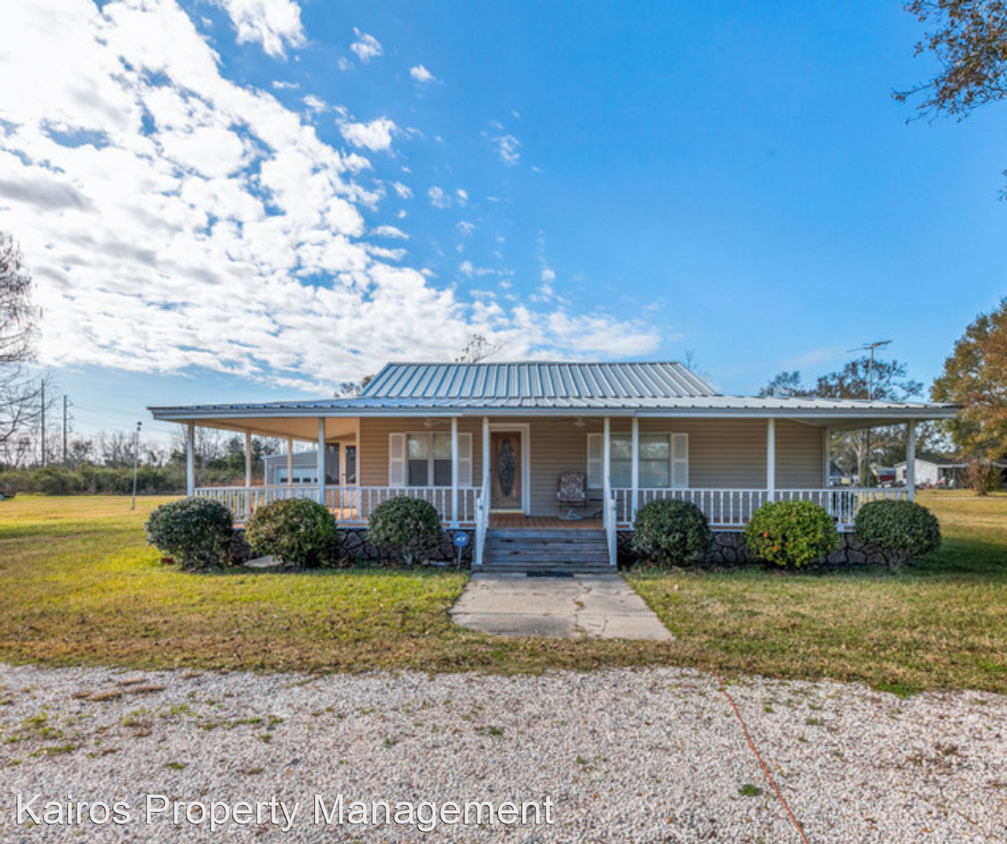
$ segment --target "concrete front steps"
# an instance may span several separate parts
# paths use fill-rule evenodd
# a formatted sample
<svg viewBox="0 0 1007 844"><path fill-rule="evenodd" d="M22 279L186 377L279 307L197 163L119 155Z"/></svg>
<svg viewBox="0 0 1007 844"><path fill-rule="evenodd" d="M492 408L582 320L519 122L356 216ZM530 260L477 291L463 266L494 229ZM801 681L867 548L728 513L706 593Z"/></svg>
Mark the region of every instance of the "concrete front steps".
<svg viewBox="0 0 1007 844"><path fill-rule="evenodd" d="M581 574L611 573L613 569L609 563L606 536L603 530L574 528L566 529L490 528L487 533L482 567L479 571L490 573L522 573L535 572Z"/></svg>

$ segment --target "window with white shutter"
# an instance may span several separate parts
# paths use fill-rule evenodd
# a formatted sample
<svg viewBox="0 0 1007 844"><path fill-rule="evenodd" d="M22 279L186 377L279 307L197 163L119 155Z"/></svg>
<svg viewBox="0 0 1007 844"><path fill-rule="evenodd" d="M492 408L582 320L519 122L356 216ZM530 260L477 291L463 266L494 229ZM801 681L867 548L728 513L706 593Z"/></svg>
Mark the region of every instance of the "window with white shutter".
<svg viewBox="0 0 1007 844"><path fill-rule="evenodd" d="M390 433L389 438L389 486L396 487L406 487L406 435L402 433Z"/></svg>
<svg viewBox="0 0 1007 844"><path fill-rule="evenodd" d="M459 433L458 438L458 482L460 487L471 487L473 482L473 435L470 433Z"/></svg>
<svg viewBox="0 0 1007 844"><path fill-rule="evenodd" d="M688 454L689 446L687 433L672 434L672 486L676 488L685 488L689 486L688 463Z"/></svg>
<svg viewBox="0 0 1007 844"><path fill-rule="evenodd" d="M603 435L599 433L588 433L587 438L587 487L592 488L603 488L604 484L603 469Z"/></svg>

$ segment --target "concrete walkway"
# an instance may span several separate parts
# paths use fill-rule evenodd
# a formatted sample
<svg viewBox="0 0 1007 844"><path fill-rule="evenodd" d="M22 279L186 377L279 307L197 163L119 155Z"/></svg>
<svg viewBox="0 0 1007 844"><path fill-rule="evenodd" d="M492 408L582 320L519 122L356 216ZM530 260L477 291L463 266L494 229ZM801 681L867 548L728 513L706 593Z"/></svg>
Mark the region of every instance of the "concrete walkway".
<svg viewBox="0 0 1007 844"><path fill-rule="evenodd" d="M450 612L454 622L469 629L499 635L575 638L581 635L600 638L652 640L672 640L673 636L639 597L620 576L613 574L566 577L529 577L521 575L475 574Z"/></svg>

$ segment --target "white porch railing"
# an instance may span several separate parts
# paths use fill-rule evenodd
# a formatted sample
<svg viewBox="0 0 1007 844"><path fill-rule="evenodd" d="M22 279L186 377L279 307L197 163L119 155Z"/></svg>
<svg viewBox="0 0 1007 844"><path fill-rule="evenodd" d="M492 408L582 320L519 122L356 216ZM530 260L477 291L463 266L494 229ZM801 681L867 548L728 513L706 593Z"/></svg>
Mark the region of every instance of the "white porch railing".
<svg viewBox="0 0 1007 844"><path fill-rule="evenodd" d="M650 488L638 490L640 507L654 500L674 499L692 502L703 511L713 528L743 528L756 510L768 501L811 501L823 507L836 521L840 529L850 529L859 508L869 501L884 499L907 499L907 489L861 488L837 488L824 489L743 489L697 488L680 489ZM635 514L630 487L614 489L618 525L625 528L631 527Z"/></svg>
<svg viewBox="0 0 1007 844"><path fill-rule="evenodd" d="M486 536L489 524L490 496L490 483L488 477L484 482L483 488L479 491L475 505L476 516L475 531L475 542L473 564L477 569L482 567L484 560L484 552Z"/></svg>
<svg viewBox="0 0 1007 844"><path fill-rule="evenodd" d="M195 489L195 496L220 501L230 510L237 522L245 522L258 507L275 500L307 498L318 501L318 485L263 485L261 486L250 486L204 487Z"/></svg>
<svg viewBox="0 0 1007 844"><path fill-rule="evenodd" d="M617 567L618 562L617 541L618 525L616 507L616 491L606 486L604 491L603 508L603 522L605 531L609 561L610 566Z"/></svg>
<svg viewBox="0 0 1007 844"><path fill-rule="evenodd" d="M435 507L444 523L451 526L470 525L476 520L476 503L479 497L479 490L474 488L458 488L458 518L452 512L451 487L353 487L327 486L324 492L326 505L340 524L366 524L371 513L379 504L396 497L403 496L425 500ZM237 522L245 522L258 507L272 501L293 498L306 498L318 501L318 485L270 485L258 486L201 487L195 490L196 497L217 499L230 509Z"/></svg>

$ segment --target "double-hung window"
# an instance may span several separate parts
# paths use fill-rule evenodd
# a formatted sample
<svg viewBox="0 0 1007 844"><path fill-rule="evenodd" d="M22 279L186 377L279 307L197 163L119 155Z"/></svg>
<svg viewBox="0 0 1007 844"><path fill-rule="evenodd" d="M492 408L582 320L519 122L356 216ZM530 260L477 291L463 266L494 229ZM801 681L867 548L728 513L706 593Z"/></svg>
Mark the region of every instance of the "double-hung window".
<svg viewBox="0 0 1007 844"><path fill-rule="evenodd" d="M447 433L417 433L407 435L407 462L408 476L407 485L413 487L451 486L451 435Z"/></svg>
<svg viewBox="0 0 1007 844"><path fill-rule="evenodd" d="M640 488L679 488L688 486L688 434L640 433L639 438L638 463ZM632 484L632 435L627 433L611 434L611 487L616 488L630 488ZM588 436L588 486L592 488L603 488L603 434L591 432Z"/></svg>

